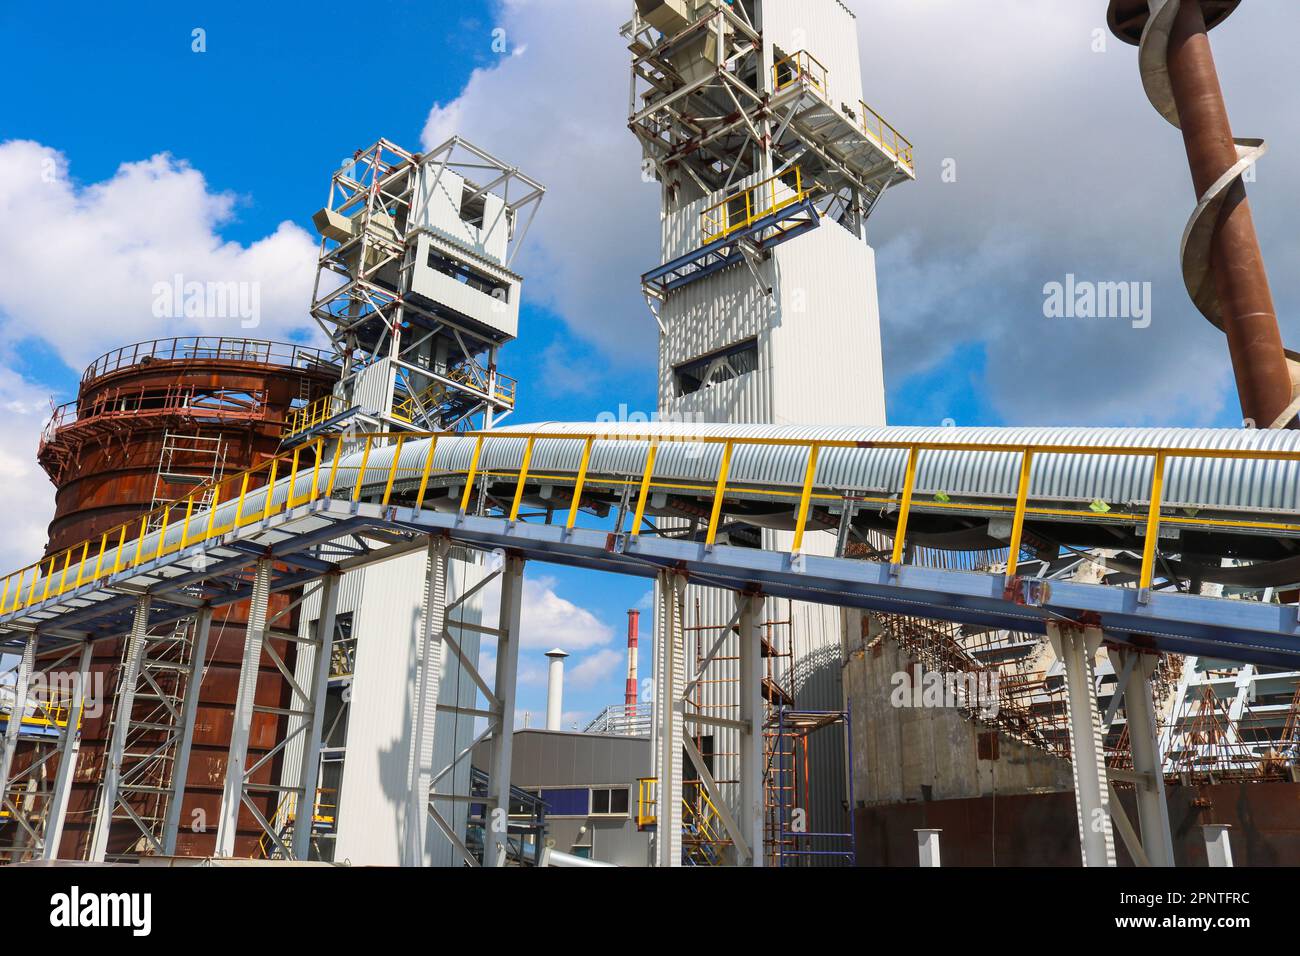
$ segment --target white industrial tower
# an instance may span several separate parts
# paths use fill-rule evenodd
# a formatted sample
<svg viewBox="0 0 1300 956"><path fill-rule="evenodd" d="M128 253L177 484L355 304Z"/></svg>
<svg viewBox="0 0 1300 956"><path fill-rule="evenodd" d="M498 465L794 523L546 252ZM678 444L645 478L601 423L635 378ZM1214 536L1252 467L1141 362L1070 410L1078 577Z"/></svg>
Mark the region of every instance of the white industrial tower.
<svg viewBox="0 0 1300 956"><path fill-rule="evenodd" d="M660 329L659 412L670 421L788 424L884 425L885 407L874 252L866 240L866 221L888 187L915 178L911 144L864 102L855 15L840 0L636 0L634 19L623 29L633 56L630 127L643 145L643 169L662 184L662 264L643 275L643 289ZM693 699L687 702L686 733L704 741L702 756L722 798L737 806L742 763L736 723L742 716L736 631L742 613L733 594L695 586L687 589L669 629L705 636L681 646ZM785 680L801 709L840 710L839 675L841 614L832 607L766 601L765 620L788 619L790 654ZM841 829L844 772L841 748L828 739L815 755L822 781L808 810L811 831ZM795 514L775 514L755 546L788 548ZM803 538L805 551L833 549L832 535L812 533ZM681 769L662 765L680 755L662 755L655 770L663 788ZM746 531L721 529L719 543L744 544ZM664 611L657 622L656 645L665 652ZM659 688L655 700L672 695L672 688ZM698 525L675 533L701 533Z"/></svg>

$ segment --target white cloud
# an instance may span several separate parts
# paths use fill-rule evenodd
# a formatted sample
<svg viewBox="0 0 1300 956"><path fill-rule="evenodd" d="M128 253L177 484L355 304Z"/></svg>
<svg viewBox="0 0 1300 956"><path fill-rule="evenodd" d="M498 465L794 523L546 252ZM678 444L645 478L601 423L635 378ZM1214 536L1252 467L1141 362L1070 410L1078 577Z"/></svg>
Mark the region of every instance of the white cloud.
<svg viewBox="0 0 1300 956"><path fill-rule="evenodd" d="M50 414L48 392L11 370L0 366L0 409L5 417L5 426L0 432L0 482L6 490L5 513L5 533L0 538L0 566L5 573L30 563L39 557L45 545L47 524L53 513L54 488L35 460L42 426Z"/></svg>
<svg viewBox="0 0 1300 956"><path fill-rule="evenodd" d="M641 181L639 145L627 127L629 54L618 30L630 17L631 4L625 0L506 0L499 18L512 51L489 69L475 70L459 98L431 110L421 140L430 149L457 133L542 181L548 191L516 265L524 276L527 300L555 308L574 331L614 355L652 358L657 347L654 323L639 293L639 275L659 262L658 185Z"/></svg>
<svg viewBox="0 0 1300 956"><path fill-rule="evenodd" d="M577 688L592 687L606 681L625 666L626 654L617 650L606 648L584 656L567 669L566 682Z"/></svg>
<svg viewBox="0 0 1300 956"><path fill-rule="evenodd" d="M558 593L556 579L549 576L525 576L521 612L521 651L547 651L557 646L572 653L608 644L613 638L613 630L593 614ZM483 589L484 620L494 626L500 603L500 580L498 576ZM528 666L528 659L521 656L521 667Z"/></svg>
<svg viewBox="0 0 1300 956"><path fill-rule="evenodd" d="M202 173L166 153L121 165L110 179L80 185L66 155L32 140L0 142L0 336L8 346L27 338L42 338L75 370L108 349L143 339L190 334L281 338L315 328L307 315L315 269L316 243L304 230L286 221L270 234L248 245L223 240L218 231L234 219L240 199L232 194L210 192ZM225 309L225 317L156 317L153 307L158 283L171 283L179 273L186 283L244 283L248 299L256 290L259 325L245 327L252 310Z"/></svg>

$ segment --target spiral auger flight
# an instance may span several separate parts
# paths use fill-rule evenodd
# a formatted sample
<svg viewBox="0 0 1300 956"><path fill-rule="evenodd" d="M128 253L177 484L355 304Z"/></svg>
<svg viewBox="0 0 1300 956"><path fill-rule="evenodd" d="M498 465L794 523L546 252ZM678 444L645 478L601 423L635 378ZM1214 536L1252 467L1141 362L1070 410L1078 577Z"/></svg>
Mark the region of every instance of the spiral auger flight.
<svg viewBox="0 0 1300 956"><path fill-rule="evenodd" d="M1262 139L1233 137L1207 35L1238 7L1240 0L1111 0L1108 16L1111 29L1121 40L1138 45L1141 78L1147 97L1158 112L1183 134L1198 200L1181 238L1181 269L1188 293L1199 312L1227 336L1244 418L1263 428L1297 427L1300 410L1300 354L1282 345L1264 264L1245 191L1244 176L1267 149Z"/></svg>

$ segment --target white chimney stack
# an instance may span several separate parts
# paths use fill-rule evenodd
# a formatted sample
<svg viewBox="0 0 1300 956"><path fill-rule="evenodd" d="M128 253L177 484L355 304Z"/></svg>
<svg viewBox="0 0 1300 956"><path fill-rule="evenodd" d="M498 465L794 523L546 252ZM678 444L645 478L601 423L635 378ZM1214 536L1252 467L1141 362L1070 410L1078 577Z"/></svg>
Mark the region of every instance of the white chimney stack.
<svg viewBox="0 0 1300 956"><path fill-rule="evenodd" d="M560 730L561 726L563 702L563 693L564 661L569 655L559 648L555 648L545 653L549 660L546 730Z"/></svg>

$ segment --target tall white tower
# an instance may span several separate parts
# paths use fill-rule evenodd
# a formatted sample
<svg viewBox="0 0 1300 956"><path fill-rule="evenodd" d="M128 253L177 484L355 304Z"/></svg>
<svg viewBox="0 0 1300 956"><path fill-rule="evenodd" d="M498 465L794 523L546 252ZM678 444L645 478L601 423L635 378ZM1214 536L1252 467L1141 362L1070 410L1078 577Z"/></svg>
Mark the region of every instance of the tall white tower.
<svg viewBox="0 0 1300 956"><path fill-rule="evenodd" d="M660 328L659 411L671 421L884 425L885 407L874 251L866 240L866 221L888 187L916 178L911 144L864 102L855 14L837 0L638 0L625 32L634 59L630 127L643 145L643 171L662 183L662 262L643 276L643 289ZM839 653L841 614L834 608L767 601L767 620L788 622L790 653L782 682L800 709L840 710ZM843 756L829 740L814 756L823 783L813 789L809 829L829 830L843 820ZM697 707L704 714L735 719L739 709L734 646L705 663ZM716 636L733 617L734 595L694 586L685 600L686 626ZM714 776L728 797L737 795L737 732L720 726L709 732ZM776 529L727 528L718 540L788 547L793 515L773 516ZM830 534L809 534L805 550L830 550ZM688 679L697 649L687 642Z"/></svg>

